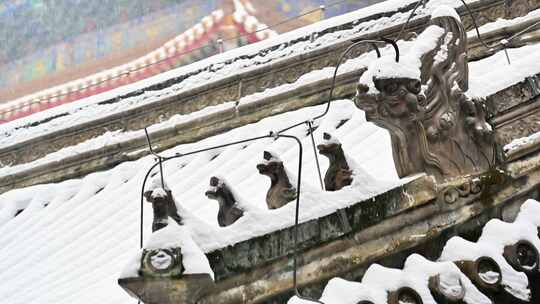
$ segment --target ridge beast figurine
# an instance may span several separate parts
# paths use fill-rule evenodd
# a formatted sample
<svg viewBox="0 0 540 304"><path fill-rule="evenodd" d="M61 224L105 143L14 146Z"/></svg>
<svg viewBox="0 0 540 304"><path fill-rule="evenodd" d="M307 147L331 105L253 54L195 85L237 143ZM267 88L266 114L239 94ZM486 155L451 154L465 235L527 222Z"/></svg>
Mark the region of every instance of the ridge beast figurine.
<svg viewBox="0 0 540 304"><path fill-rule="evenodd" d="M268 176L272 182L266 196L266 202L269 209L277 209L296 199L296 189L292 185L281 160L265 150L263 155L264 161L256 166L260 174Z"/></svg>
<svg viewBox="0 0 540 304"><path fill-rule="evenodd" d="M243 216L244 210L239 207L237 202L232 192L224 181L224 180L214 176L210 178L210 188L204 193L209 199L217 200L219 204L218 221L219 226L224 227L228 226L236 222L239 218Z"/></svg>
<svg viewBox="0 0 540 304"><path fill-rule="evenodd" d="M352 174L353 173L348 164L340 142L338 141L328 133L324 133L323 136L324 142L317 146L319 153L325 156L329 159L329 167L325 174L324 181L326 191L334 191L339 190L346 186L350 185L353 181Z"/></svg>

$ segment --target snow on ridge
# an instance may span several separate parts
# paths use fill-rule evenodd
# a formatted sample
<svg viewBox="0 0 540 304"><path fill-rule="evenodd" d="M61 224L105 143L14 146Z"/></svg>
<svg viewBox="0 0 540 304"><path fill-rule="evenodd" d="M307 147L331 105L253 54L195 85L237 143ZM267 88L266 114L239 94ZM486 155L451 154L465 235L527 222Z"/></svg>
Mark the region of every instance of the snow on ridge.
<svg viewBox="0 0 540 304"><path fill-rule="evenodd" d="M469 98L476 99L482 99L494 94L506 88L516 84L524 80L528 77L540 73L540 43L507 50L512 64L507 63L504 51L502 50L487 58L477 61L469 62L469 90L465 93Z"/></svg>
<svg viewBox="0 0 540 304"><path fill-rule="evenodd" d="M322 294L321 301L328 304L356 304L360 301L365 300L373 302L375 304L386 304L387 296L385 292L365 283L361 283L344 280L340 278L334 278L329 281ZM342 297L347 294L346 298Z"/></svg>
<svg viewBox="0 0 540 304"><path fill-rule="evenodd" d="M186 91L229 76L233 73L252 70L255 63L261 65L280 60L302 53L325 47L329 44L347 40L351 37L371 33L390 26L403 22L409 17L409 13L396 13L391 16L357 23L353 29L339 31L315 37L315 41L298 41L291 47L281 47L270 52L260 52L274 46L290 42L306 36L313 32L321 32L328 28L362 19L378 13L393 12L412 4L415 0L389 0L340 16L335 17L253 44L229 51L129 85L68 104L57 107L0 125L0 133L5 134L0 140L0 146L4 147L86 122L105 117L124 111L161 100L171 95ZM461 6L461 2L457 0L437 0L428 2L426 8L418 7L416 18L428 15L441 4L457 7ZM187 75L196 71L200 71L196 75L189 77L170 87L157 91L151 91L143 89L183 75ZM97 105L101 102L137 91L143 92L139 95L127 98L117 103ZM27 125L66 113L70 115L56 118L25 131ZM247 54L258 54L253 59L238 59ZM208 72L208 67L217 70ZM476 1L467 1L471 3Z"/></svg>
<svg viewBox="0 0 540 304"><path fill-rule="evenodd" d="M432 14L431 13L432 18L445 17L451 17L455 19L457 20L455 21L461 22L461 18L460 17L457 13L455 9L447 5L441 5L435 9Z"/></svg>
<svg viewBox="0 0 540 304"><path fill-rule="evenodd" d="M479 291L474 285L459 269L454 263L449 261L443 262L444 261L433 262L418 254L412 254L406 259L404 267L404 272L414 277L418 278L427 285L429 278L436 275L440 275L440 281L442 286L446 286L448 291L456 291L457 289L461 289L458 282L461 281L465 290L464 302L472 304L491 304L491 300Z"/></svg>
<svg viewBox="0 0 540 304"><path fill-rule="evenodd" d="M528 12L527 15L510 19L506 19L500 18L493 22L490 22L479 27L478 29L481 34L500 29L506 27L512 26L523 22L532 20L540 17L540 9L535 9L535 10ZM472 36L476 37L476 29L473 29L466 33L468 36Z"/></svg>
<svg viewBox="0 0 540 304"><path fill-rule="evenodd" d="M511 152L520 148L531 144L535 144L540 141L540 132L537 132L530 135L524 137L518 138L513 139L510 143L506 144L503 148L504 152L507 153Z"/></svg>
<svg viewBox="0 0 540 304"><path fill-rule="evenodd" d="M362 282L389 291L396 290L402 287L409 287L415 290L420 296L424 304L437 304L424 281L416 276L412 276L403 270L385 267L378 264L372 264L368 269L362 278Z"/></svg>

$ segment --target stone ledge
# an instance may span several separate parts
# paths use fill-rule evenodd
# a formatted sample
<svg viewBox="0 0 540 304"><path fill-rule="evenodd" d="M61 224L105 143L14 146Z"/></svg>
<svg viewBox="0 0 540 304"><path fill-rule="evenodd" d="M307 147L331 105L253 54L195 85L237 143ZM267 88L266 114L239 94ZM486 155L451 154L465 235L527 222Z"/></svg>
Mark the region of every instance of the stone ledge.
<svg viewBox="0 0 540 304"><path fill-rule="evenodd" d="M436 189L444 189L446 185L437 185L428 177L424 177L375 198L374 204L380 204L384 211L376 208L370 212L368 202L358 203L345 210L354 227L352 231L345 232L339 222L338 212L319 219L303 223L299 229L301 238L299 255L298 282L300 287L317 286L336 276L346 276L361 277L362 271L368 264L400 253L437 239L445 240L444 235L460 229L470 229L480 217L485 223L504 207L515 210L515 205L522 201L524 196L536 190L540 183L540 166L538 165L527 172L528 178L515 177L501 184L488 187L485 193L480 193L454 203L451 209L446 209L440 205ZM249 303L265 303L289 294L293 286L291 247L285 246L280 257L256 256L257 252L272 253L268 246L277 245L276 240L282 239L291 243L291 232L277 231L266 236L245 241L232 247L223 249L207 254L216 276L215 286L209 290L207 295L181 303L216 304ZM180 287L183 279L171 279L169 283ZM361 222L362 214L369 215L369 222ZM325 237L316 238L322 230L326 231ZM468 182L475 177L462 178L460 182ZM140 297L146 303L153 303L150 298ZM138 278L143 286L145 278ZM261 245L255 245L260 242L266 243ZM163 287L158 288L165 293Z"/></svg>
<svg viewBox="0 0 540 304"><path fill-rule="evenodd" d="M431 178L424 176L401 187L395 188L366 201L360 202L342 210L346 216L346 224L341 216L341 212L337 211L329 215L302 223L298 227L298 248L301 250L309 248L341 238L345 235L363 230L389 218L393 217L410 209L416 208L435 198L435 182ZM260 267L277 259L289 256L295 251L293 242L294 228L290 227L258 237L221 249L206 254L214 271L217 283L234 275Z"/></svg>

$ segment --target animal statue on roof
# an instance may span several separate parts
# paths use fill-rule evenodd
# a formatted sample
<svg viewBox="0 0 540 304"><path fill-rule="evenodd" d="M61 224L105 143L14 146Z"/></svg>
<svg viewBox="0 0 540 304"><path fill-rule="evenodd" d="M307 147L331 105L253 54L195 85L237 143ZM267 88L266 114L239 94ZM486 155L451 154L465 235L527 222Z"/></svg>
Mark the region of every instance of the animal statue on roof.
<svg viewBox="0 0 540 304"><path fill-rule="evenodd" d="M227 185L224 180L214 176L210 178L210 188L204 193L209 198L218 201L219 205L219 209L217 218L219 226L224 227L231 225L236 222L239 218L243 216L244 211L239 205L234 195Z"/></svg>
<svg viewBox="0 0 540 304"><path fill-rule="evenodd" d="M454 10L447 7L441 7L434 11L430 26L420 34L407 53L396 62L388 57L380 58L366 70L360 79L354 101L357 107L365 111L367 120L390 131L394 160L397 172L400 177L422 172L432 175L439 180L470 174L485 172L496 164L496 150L493 130L486 120L486 108L482 102L468 99L464 94L468 89L467 39L465 30Z"/></svg>
<svg viewBox="0 0 540 304"><path fill-rule="evenodd" d="M328 133L324 133L323 136L324 142L317 146L319 153L329 158L329 165L324 178L324 182L326 191L334 191L342 189L342 188L351 184L353 180L352 175L353 172L350 168L340 142L334 137Z"/></svg>
<svg viewBox="0 0 540 304"><path fill-rule="evenodd" d="M269 152L264 151L263 155L264 161L258 164L257 168L260 174L268 176L272 182L266 196L266 202L269 209L277 209L296 199L296 189L291 183L283 164L283 162L276 156Z"/></svg>
<svg viewBox="0 0 540 304"><path fill-rule="evenodd" d="M152 204L153 212L153 216L152 231L154 232L167 226L169 217L176 221L180 225L182 225L182 217L178 213L175 203L175 200L170 189L165 185L165 188L159 187L152 187L151 189L144 192L144 196L148 202Z"/></svg>

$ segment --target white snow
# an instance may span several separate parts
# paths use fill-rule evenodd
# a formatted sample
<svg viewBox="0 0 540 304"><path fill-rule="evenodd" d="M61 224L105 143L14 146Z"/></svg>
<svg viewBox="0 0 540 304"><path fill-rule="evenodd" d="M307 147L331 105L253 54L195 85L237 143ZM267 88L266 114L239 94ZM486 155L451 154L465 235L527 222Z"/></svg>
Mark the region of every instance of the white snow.
<svg viewBox="0 0 540 304"><path fill-rule="evenodd" d="M152 198L163 198L167 197L167 195L166 191L162 188L158 188L152 191Z"/></svg>
<svg viewBox="0 0 540 304"><path fill-rule="evenodd" d="M329 138L323 138L322 143L320 144L328 145L335 144L337 145L342 144L336 136L332 136L332 134L327 133L329 136Z"/></svg>
<svg viewBox="0 0 540 304"><path fill-rule="evenodd" d="M540 203L533 200L529 200L522 205L520 212L514 222L510 223L495 219L491 220L483 227L482 234L477 243L472 243L458 237L455 237L449 240L441 256L441 260L449 261L462 260L474 260L481 256L487 256L493 258L500 266L502 273L502 282L506 289L515 296L526 301L530 296L530 292L528 288L528 280L524 273L515 271L506 261L503 256L505 246L513 245L522 240L530 241L540 251L540 241L537 235L537 228L540 223ZM497 281L499 275L495 273L485 273L484 275L487 280Z"/></svg>
<svg viewBox="0 0 540 304"><path fill-rule="evenodd" d="M540 44L535 44L517 48L507 49L511 62L510 66L507 62L504 51L500 51L493 55L482 60L469 63L469 89L466 93L467 96L474 99L481 99L494 94L506 88L525 80L526 77L535 75L540 73Z"/></svg>
<svg viewBox="0 0 540 304"><path fill-rule="evenodd" d="M461 293L461 289L465 288L465 293L464 302L471 304L491 304L491 301L476 288L473 284L459 269L453 262L435 262L428 260L422 256L417 254L413 254L407 258L404 268L404 272L419 279L427 286L429 278L438 275L440 276L440 281L441 287L445 289L448 293L457 295ZM459 283L461 280L462 286Z"/></svg>
<svg viewBox="0 0 540 304"><path fill-rule="evenodd" d="M510 19L506 19L500 18L493 22L488 23L479 27L478 29L481 34L497 30L502 28L511 26L528 21L531 21L535 19L540 17L540 9L536 9L527 13L527 15ZM466 33L470 37L476 37L477 33L475 28Z"/></svg>
<svg viewBox="0 0 540 304"><path fill-rule="evenodd" d="M388 291L395 291L402 287L409 287L416 291L421 298L424 304L437 304L431 294L427 285L422 279L416 276L412 276L402 270L398 269L384 267L378 264L372 264L368 269L364 275L362 282L373 287Z"/></svg>
<svg viewBox="0 0 540 304"><path fill-rule="evenodd" d="M536 132L528 136L514 139L503 147L504 152L507 153L521 148L522 147L540 142L540 132ZM536 122L540 127L540 121Z"/></svg>
<svg viewBox="0 0 540 304"><path fill-rule="evenodd" d="M366 284L344 280L340 278L333 278L328 283L324 290L320 300L326 304L354 304L365 300L373 302L375 304L381 304L386 303L387 296L385 291L378 289Z"/></svg>
<svg viewBox="0 0 540 304"><path fill-rule="evenodd" d="M100 150L106 147L138 138L145 138L145 130L129 131L116 130L118 131L107 132L104 134L77 144L73 146L66 147L46 155L46 156L33 161L12 166L5 164L0 170L0 176L6 176L22 172L34 168L61 161L64 159L90 151ZM197 120L208 115L236 107L233 101L216 106L210 106L198 111L183 115L178 114L165 121L149 126L148 129L149 133L161 130L172 128L178 124Z"/></svg>
<svg viewBox="0 0 540 304"><path fill-rule="evenodd" d="M406 259L403 270L387 268L377 264L372 264L365 273L361 283L348 281L340 278L334 278L329 281L320 300L326 304L355 304L363 300L368 300L376 304L382 304L387 303L387 291L395 290L401 287L411 287L421 296L424 303L435 303L428 288L428 282L430 278L439 275L440 285L449 294L459 295L465 289L464 302L471 304L492 304L491 300L477 289L474 285L459 269L453 262L459 260L473 260L483 255L492 256L501 267L503 274L503 283L506 289L514 295L524 299L530 295L527 285L527 277L523 278L524 274L515 271L507 264L500 264L500 260L505 260L502 256L501 246L505 244L512 244L518 240L525 239L530 241L534 239L533 244L538 248L539 239L535 236L537 227L540 227L540 202L530 199L522 205L516 220L512 223L505 223L496 219L489 222L484 228L478 244L467 241L458 237L451 238L446 245L439 261L435 262L429 260L418 254L412 254ZM498 280L499 274L490 271L480 274L489 281ZM288 304L301 304L314 303L293 297L289 300Z"/></svg>
<svg viewBox="0 0 540 304"><path fill-rule="evenodd" d="M359 80L360 83L368 87L368 94L374 94L378 93L374 83L374 78L380 79L393 78L399 78L416 79L420 80L421 56L432 50L436 47L438 41L444 33L443 29L435 25L431 25L422 32L413 42L403 43L404 44L412 44L405 53L400 44L400 51L402 54L398 62L395 61L395 56L383 56L375 60L362 75Z"/></svg>
<svg viewBox="0 0 540 304"><path fill-rule="evenodd" d="M540 227L540 204L537 200L529 199L521 206L520 211L516 219L516 223L517 222L523 223L528 222L537 227Z"/></svg>
<svg viewBox="0 0 540 304"><path fill-rule="evenodd" d="M455 18L458 22L462 22L460 17L457 13L455 9L447 5L441 5L435 9L432 14L431 13L432 18L442 17L446 17L449 16Z"/></svg>

